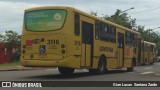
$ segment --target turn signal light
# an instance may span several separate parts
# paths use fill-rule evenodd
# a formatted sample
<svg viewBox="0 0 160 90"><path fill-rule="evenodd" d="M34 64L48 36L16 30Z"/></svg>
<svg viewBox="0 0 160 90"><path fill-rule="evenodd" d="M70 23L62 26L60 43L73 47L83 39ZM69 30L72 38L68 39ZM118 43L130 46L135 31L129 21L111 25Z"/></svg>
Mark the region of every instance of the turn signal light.
<svg viewBox="0 0 160 90"><path fill-rule="evenodd" d="M26 46L32 46L32 40L26 40Z"/></svg>

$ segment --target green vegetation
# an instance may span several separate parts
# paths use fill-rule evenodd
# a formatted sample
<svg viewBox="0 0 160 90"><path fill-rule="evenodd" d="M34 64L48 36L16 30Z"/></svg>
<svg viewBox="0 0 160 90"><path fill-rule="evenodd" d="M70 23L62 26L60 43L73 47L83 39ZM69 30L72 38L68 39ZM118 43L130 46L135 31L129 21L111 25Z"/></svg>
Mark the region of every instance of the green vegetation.
<svg viewBox="0 0 160 90"><path fill-rule="evenodd" d="M5 32L4 36L3 34L0 34L0 42L3 43L15 43L20 45L21 41L21 34L20 36L17 32L10 30L9 31L5 31Z"/></svg>
<svg viewBox="0 0 160 90"><path fill-rule="evenodd" d="M20 54L20 50L21 38L21 34L20 36L17 32L10 30L9 31L5 31L5 33L4 34L0 34L0 43L1 43L5 44L5 48L11 48L9 49L15 48L19 48L17 51L12 54L12 63L8 63L0 64L0 68L2 66L15 66L20 65L19 62Z"/></svg>
<svg viewBox="0 0 160 90"><path fill-rule="evenodd" d="M20 62L11 62L13 63L8 63L0 64L0 67L9 66L19 66L20 64Z"/></svg>

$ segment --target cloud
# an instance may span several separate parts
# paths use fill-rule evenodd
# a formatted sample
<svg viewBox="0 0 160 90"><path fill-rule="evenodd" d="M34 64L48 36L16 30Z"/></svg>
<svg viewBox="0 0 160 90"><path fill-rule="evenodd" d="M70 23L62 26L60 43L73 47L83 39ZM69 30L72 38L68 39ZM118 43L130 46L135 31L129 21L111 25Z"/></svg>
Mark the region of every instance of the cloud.
<svg viewBox="0 0 160 90"><path fill-rule="evenodd" d="M1 11L0 18L0 32L2 33L6 31L7 30L14 30L18 32L19 33L21 33L23 20L23 13L26 8L38 6L39 5L33 4L29 4L21 2L14 4L16 3L12 2L0 1L0 13Z"/></svg>
<svg viewBox="0 0 160 90"><path fill-rule="evenodd" d="M107 15L111 15L115 13L116 9L124 10L128 9L132 7L135 7L135 9L126 12L133 18L136 18L137 20L137 24L140 25L146 25L147 28L151 28L158 27L159 24L160 26L160 18L159 13L160 9L158 10L153 10L153 11L136 14L132 14L135 12L143 11L146 10L159 7L160 3L160 0L153 0L155 1L149 0L0 0L0 13L1 11L0 18L0 32L4 32L6 30L11 30L9 29L15 30L20 33L21 33L23 21L23 14L25 9L33 7L42 6L64 6L69 6L74 7L81 10L89 13L91 11L98 11L98 15L107 14Z"/></svg>

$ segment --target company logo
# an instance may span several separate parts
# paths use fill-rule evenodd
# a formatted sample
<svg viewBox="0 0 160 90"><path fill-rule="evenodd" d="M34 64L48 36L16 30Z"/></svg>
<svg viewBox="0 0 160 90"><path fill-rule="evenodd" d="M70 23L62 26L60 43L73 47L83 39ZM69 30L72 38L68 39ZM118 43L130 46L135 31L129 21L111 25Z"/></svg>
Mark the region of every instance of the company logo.
<svg viewBox="0 0 160 90"><path fill-rule="evenodd" d="M4 88L13 87L42 87L42 84L41 83L29 82L31 83L23 82L2 82L1 85L2 83L1 87L6 87Z"/></svg>
<svg viewBox="0 0 160 90"><path fill-rule="evenodd" d="M11 87L11 82L2 82L2 87Z"/></svg>
<svg viewBox="0 0 160 90"><path fill-rule="evenodd" d="M61 15L58 13L57 12L54 16L54 19L57 20L61 20Z"/></svg>
<svg viewBox="0 0 160 90"><path fill-rule="evenodd" d="M33 42L31 43L37 44L41 43L41 40L39 39L35 39L31 41Z"/></svg>

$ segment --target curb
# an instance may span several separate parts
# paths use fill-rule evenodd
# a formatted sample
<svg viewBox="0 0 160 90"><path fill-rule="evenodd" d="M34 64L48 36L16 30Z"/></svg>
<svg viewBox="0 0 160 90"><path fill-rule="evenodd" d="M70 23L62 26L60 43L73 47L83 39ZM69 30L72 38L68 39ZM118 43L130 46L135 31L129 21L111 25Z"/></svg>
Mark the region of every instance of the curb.
<svg viewBox="0 0 160 90"><path fill-rule="evenodd" d="M44 68L42 67L31 67L17 66L13 66L9 67L0 67L0 71L17 71L30 70L42 70L53 69L53 67Z"/></svg>
<svg viewBox="0 0 160 90"><path fill-rule="evenodd" d="M12 66L10 67L0 67L0 71L16 71L29 70L35 70L35 68L29 67L17 66Z"/></svg>

